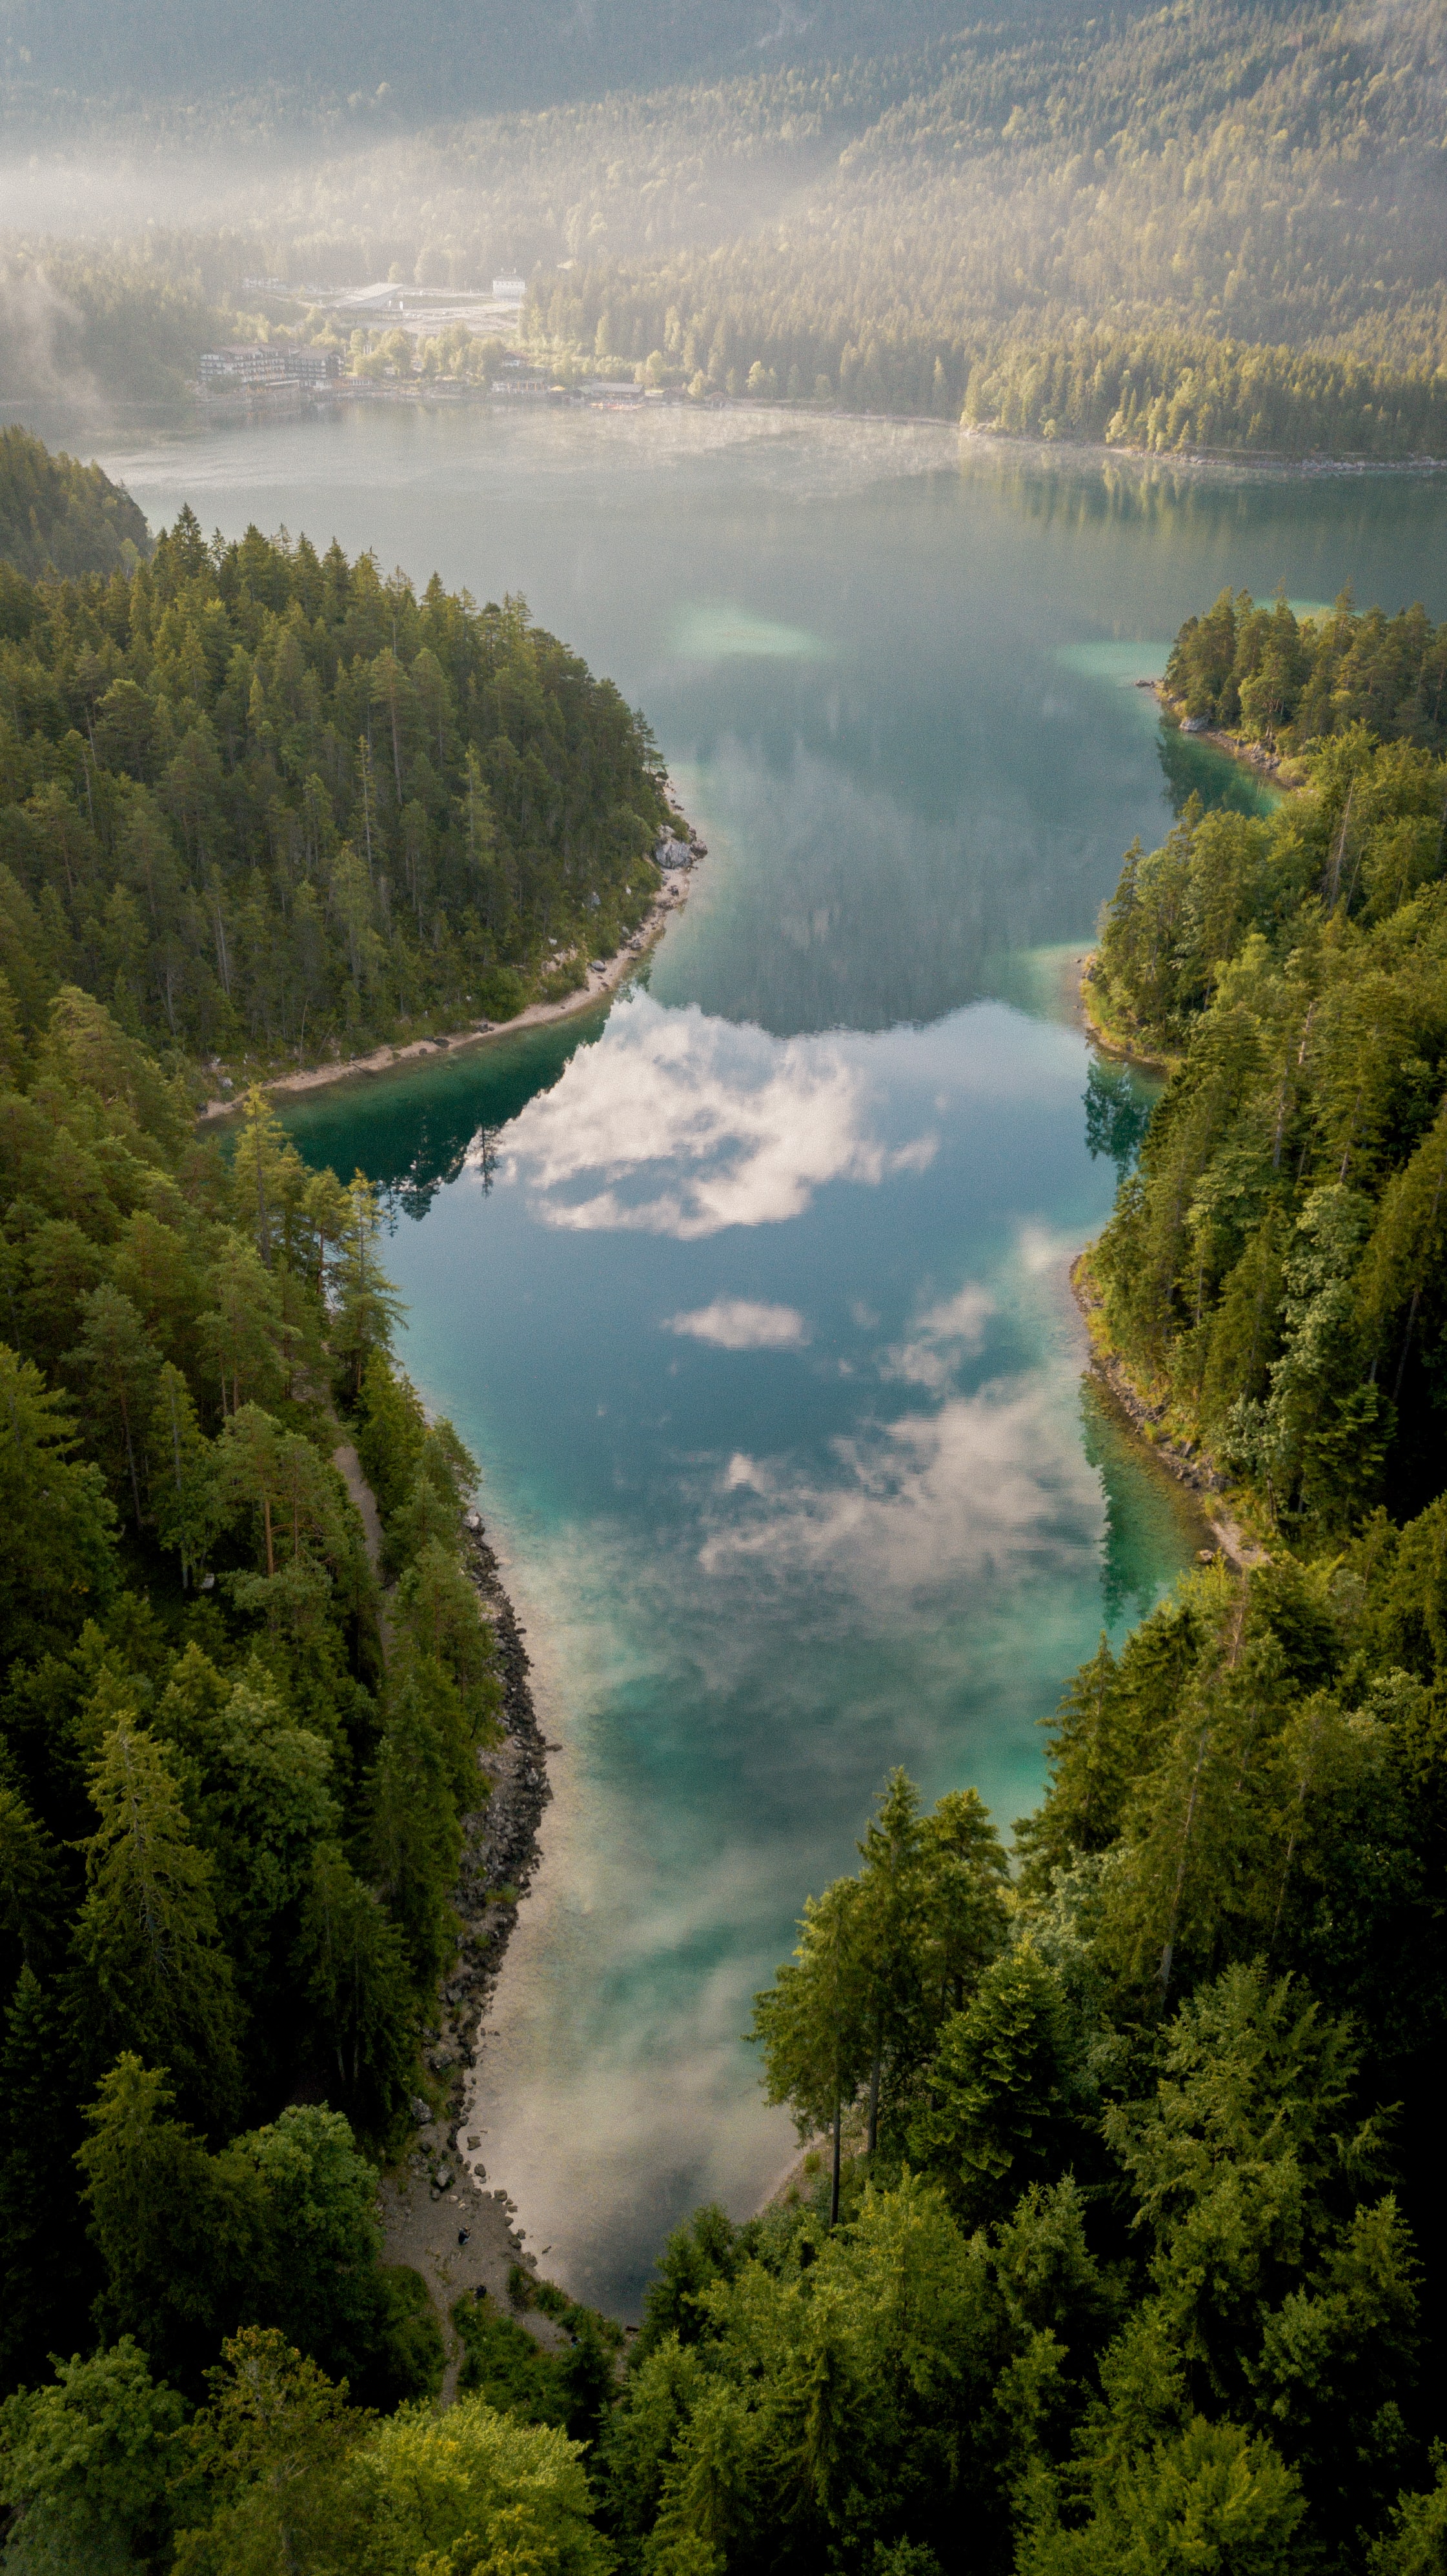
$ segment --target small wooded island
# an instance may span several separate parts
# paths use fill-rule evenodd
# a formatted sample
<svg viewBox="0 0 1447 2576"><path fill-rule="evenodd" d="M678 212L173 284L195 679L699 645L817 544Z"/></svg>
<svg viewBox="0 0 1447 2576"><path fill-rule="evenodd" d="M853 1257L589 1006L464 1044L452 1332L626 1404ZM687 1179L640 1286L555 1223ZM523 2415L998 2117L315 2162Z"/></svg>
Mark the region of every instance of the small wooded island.
<svg viewBox="0 0 1447 2576"><path fill-rule="evenodd" d="M514 604L487 610L297 544L208 545L186 516L146 560L0 585L4 773L0 794L0 1971L0 2485L7 2568L336 2576L944 2576L961 2565L1023 2576L1413 2576L1444 2564L1447 2476L1439 2470L1443 2233L1433 2160L1443 2007L1447 982L1440 633L1349 611L1314 628L1231 599L1182 634L1172 686L1257 725L1301 762L1302 790L1263 822L1188 806L1162 852L1128 855L1091 986L1111 1032L1174 1068L1091 1266L1100 1330L1159 1430L1230 1486L1255 1562L1204 1562L1114 1655L1104 1643L1064 1695L1044 1802L1006 1844L972 1790L923 1806L900 1774L755 2014L764 2079L813 2143L793 2190L742 2227L707 2209L667 2244L635 2339L515 2269L511 2300L458 2300L459 2395L440 2412L444 2333L417 2272L383 2261L377 2175L455 2112L455 2052L436 2043L516 1894L476 1879L488 1767L518 1715L516 1654L468 1507L475 1464L400 1371L372 1188L305 1169L257 1088L229 1145L196 1129L200 1058L384 1038L537 989L556 953L614 945L646 909L664 788L646 728ZM1129 1167L1134 1112L1105 1075L1091 1114Z"/></svg>

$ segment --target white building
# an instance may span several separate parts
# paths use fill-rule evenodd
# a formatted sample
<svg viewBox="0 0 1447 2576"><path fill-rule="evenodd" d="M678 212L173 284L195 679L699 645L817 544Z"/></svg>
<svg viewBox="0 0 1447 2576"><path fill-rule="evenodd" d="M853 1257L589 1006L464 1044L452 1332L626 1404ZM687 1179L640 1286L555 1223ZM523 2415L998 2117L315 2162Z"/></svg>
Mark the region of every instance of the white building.
<svg viewBox="0 0 1447 2576"><path fill-rule="evenodd" d="M527 280L515 277L506 277L492 279L492 296L495 302L521 304L525 301L527 291Z"/></svg>

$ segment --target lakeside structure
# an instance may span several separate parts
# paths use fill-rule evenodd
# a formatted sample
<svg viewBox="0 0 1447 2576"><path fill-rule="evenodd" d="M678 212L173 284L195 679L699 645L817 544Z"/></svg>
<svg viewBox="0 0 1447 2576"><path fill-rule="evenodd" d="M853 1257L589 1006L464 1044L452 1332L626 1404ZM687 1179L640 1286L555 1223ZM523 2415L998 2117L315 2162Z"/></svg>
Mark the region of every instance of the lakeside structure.
<svg viewBox="0 0 1447 2576"><path fill-rule="evenodd" d="M236 343L202 354L197 365L197 392L202 401L324 393L337 385L342 375L342 361L339 351L284 343Z"/></svg>

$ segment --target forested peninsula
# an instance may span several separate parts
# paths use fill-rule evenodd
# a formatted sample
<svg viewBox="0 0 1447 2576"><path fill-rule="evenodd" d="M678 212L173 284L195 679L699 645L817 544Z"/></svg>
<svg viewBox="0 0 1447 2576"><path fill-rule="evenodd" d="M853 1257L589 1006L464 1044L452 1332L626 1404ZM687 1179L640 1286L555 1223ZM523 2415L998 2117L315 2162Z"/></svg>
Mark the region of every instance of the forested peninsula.
<svg viewBox="0 0 1447 2576"><path fill-rule="evenodd" d="M611 954L643 918L660 881L651 853L669 813L659 757L642 719L511 599L482 608L433 579L419 599L406 577L301 538L210 543L187 509L145 560L0 580L0 964L29 1023L65 982L102 996L127 1035L240 1074L517 1014L531 998L555 999L584 983L588 956Z"/></svg>
<svg viewBox="0 0 1447 2576"><path fill-rule="evenodd" d="M926 1808L902 1773L887 1782L852 1873L807 1900L797 1950L754 2006L761 2079L808 2149L793 2186L745 2224L706 2208L667 2242L634 2337L517 2267L501 2301L458 2302L459 2396L438 2412L443 2346L419 2277L381 2260L377 2176L442 2092L425 2044L455 1952L461 1838L500 1719L499 1652L467 1569L468 1454L400 1369L375 1194L305 1167L255 1089L227 1149L196 1127L191 1024L71 927L108 917L146 814L199 903L228 851L281 900L311 753L345 684L357 719L346 826L370 810L379 875L405 851L406 783L433 752L416 665L430 650L447 680L438 764L495 743L473 688L508 614L395 593L398 642L325 659L386 586L298 545L209 550L186 522L143 569L14 589L48 643L8 691L9 930L0 991L0 1948L0 2486L6 2567L210 2576L804 2576L1162 2576L1430 2576L1447 2554L1441 2407L1444 2236L1434 2155L1444 1987L1443 1323L1447 1276L1447 797L1440 629L1341 603L1317 620L1228 592L1179 636L1166 677L1177 708L1252 731L1294 765L1295 791L1263 820L1187 806L1162 851L1131 854L1104 920L1093 989L1114 1030L1172 1068L1146 1133L1108 1066L1092 1081L1091 1132L1126 1167L1112 1220L1088 1259L1097 1328L1171 1452L1229 1491L1254 1545L1200 1564L1115 1653L1103 1639L1051 1722L1047 1794L1009 1841L969 1788ZM205 719L217 754L213 849L174 817L171 766ZM552 919L637 879L622 823L598 833ZM150 711L134 764L100 757L107 695L125 681ZM397 663L396 796L359 785L394 749L382 652ZM238 652L263 714L220 720ZM542 727L512 665L502 726ZM364 1476L381 1510L375 1562L352 1496ZM626 718L627 776L652 779L642 728ZM478 658L443 658L449 615ZM357 994L341 929L335 989ZM430 849L465 847L456 810Z"/></svg>

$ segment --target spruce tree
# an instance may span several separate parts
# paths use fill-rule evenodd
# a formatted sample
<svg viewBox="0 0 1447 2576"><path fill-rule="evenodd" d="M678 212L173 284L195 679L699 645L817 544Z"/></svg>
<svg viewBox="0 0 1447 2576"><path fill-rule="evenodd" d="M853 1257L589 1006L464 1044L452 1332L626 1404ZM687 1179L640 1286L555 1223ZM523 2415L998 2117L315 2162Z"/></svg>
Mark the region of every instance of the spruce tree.
<svg viewBox="0 0 1447 2576"><path fill-rule="evenodd" d="M182 2097L209 2119L223 2119L237 2100L239 2023L230 1962L218 1939L211 1863L192 1840L177 1784L155 1739L131 1717L122 1716L107 1739L91 1776L91 1797L99 1822L85 1849L87 1892L74 1932L72 1978L73 2006L92 2064L126 2048L173 2069Z"/></svg>

